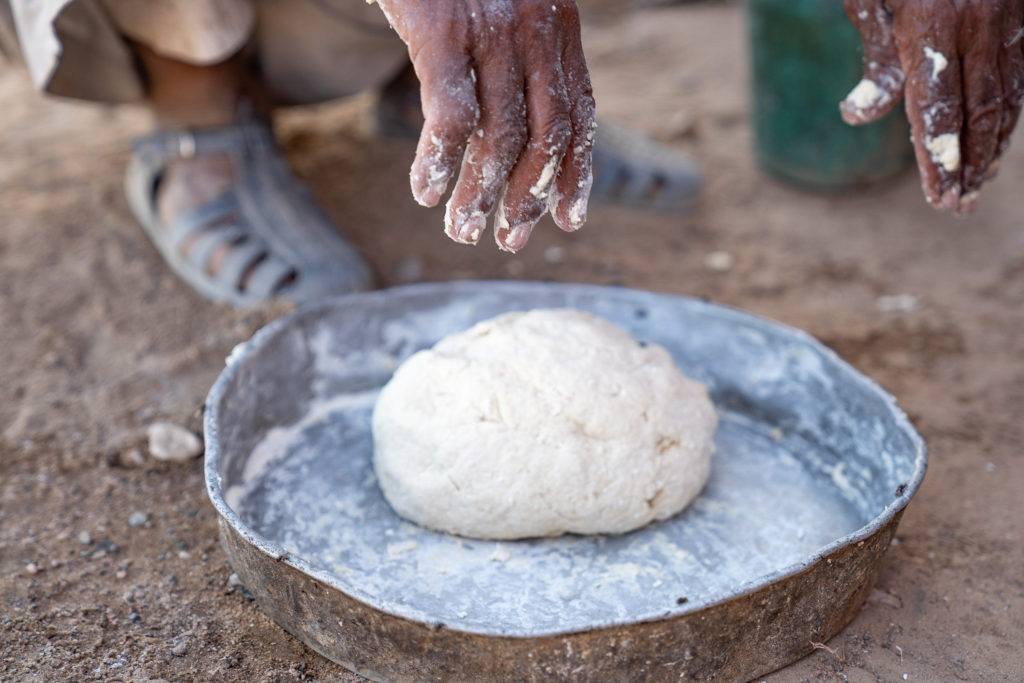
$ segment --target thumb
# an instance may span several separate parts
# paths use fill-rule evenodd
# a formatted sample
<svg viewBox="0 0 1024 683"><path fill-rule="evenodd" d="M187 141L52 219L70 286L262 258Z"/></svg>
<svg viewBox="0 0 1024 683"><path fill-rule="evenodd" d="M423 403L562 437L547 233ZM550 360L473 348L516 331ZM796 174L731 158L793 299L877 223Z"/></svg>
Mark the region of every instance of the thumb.
<svg viewBox="0 0 1024 683"><path fill-rule="evenodd" d="M882 0L844 0L844 5L848 16L860 33L863 49L864 76L840 104L840 110L844 121L852 125L868 123L879 119L891 110L901 98L905 82L905 76L900 65L897 47L894 38L892 16Z"/></svg>

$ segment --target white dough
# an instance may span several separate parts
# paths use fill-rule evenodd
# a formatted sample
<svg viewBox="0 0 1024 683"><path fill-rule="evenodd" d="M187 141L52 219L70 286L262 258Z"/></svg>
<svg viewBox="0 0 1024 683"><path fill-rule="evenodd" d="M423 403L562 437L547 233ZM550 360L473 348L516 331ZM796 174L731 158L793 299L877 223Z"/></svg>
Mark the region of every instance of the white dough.
<svg viewBox="0 0 1024 683"><path fill-rule="evenodd" d="M381 393L373 414L374 464L383 494L399 515L427 527L471 537L506 539L576 533L622 533L678 513L697 496L708 477L717 417L703 384L687 379L660 345L642 346L625 331L592 315L568 308L505 314L448 337L407 359Z"/></svg>

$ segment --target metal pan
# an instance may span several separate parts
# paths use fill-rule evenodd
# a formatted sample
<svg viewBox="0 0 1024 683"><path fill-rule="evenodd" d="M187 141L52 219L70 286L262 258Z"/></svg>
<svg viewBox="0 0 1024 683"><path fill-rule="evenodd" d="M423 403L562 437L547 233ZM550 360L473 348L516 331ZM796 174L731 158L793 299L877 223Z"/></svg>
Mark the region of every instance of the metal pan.
<svg viewBox="0 0 1024 683"><path fill-rule="evenodd" d="M419 285L342 297L312 305L267 326L232 354L208 398L205 418L207 487L220 517L221 540L234 569L271 618L315 650L365 677L380 680L621 680L750 679L795 661L848 624L864 601L903 510L924 476L925 445L890 396L809 336L797 330L710 303L648 292L570 284L503 282L455 282ZM677 517L615 538L577 536L501 543L463 539L422 529L397 517L381 496L373 476L369 422L376 392L404 358L453 332L505 311L566 306L592 312L670 351L683 372L706 383L721 418L710 482L697 501Z"/></svg>

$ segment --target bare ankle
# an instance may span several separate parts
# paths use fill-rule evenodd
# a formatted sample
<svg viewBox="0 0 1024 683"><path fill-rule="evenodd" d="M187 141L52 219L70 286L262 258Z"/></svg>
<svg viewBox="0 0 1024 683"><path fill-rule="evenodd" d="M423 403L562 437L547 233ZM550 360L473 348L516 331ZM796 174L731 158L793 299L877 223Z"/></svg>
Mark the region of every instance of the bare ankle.
<svg viewBox="0 0 1024 683"><path fill-rule="evenodd" d="M240 102L244 99L254 99L250 94L258 89L248 71L244 57L238 54L220 63L204 66L198 66L161 56L144 45L134 44L135 49L143 66L147 81L149 102L160 127L204 127L226 125L236 121Z"/></svg>

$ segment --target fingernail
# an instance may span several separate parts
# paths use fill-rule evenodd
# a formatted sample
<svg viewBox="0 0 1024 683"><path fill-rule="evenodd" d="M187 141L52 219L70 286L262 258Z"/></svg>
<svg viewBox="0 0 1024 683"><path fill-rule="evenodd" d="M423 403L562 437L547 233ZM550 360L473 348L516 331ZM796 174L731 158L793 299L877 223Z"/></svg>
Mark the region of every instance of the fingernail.
<svg viewBox="0 0 1024 683"><path fill-rule="evenodd" d="M957 209L960 201L960 189L957 187L952 187L944 192L941 197L939 204L940 208L950 211Z"/></svg>
<svg viewBox="0 0 1024 683"><path fill-rule="evenodd" d="M418 204L424 207L432 207L437 205L443 195L446 185L427 185L418 191L414 191L414 197Z"/></svg>
<svg viewBox="0 0 1024 683"><path fill-rule="evenodd" d="M413 181L413 196L419 204L426 207L435 206L443 196L447 187L450 176L450 170L438 163L434 163L415 177Z"/></svg>
<svg viewBox="0 0 1024 683"><path fill-rule="evenodd" d="M875 82L866 78L862 78L841 103L840 107L847 113L859 119L863 118L867 108L876 106L889 97L887 93L879 88Z"/></svg>
<svg viewBox="0 0 1024 683"><path fill-rule="evenodd" d="M457 220L446 230L446 234L452 239L457 242L465 244L476 244L479 240L486 226L486 218L482 212L475 211L461 219L461 221Z"/></svg>
<svg viewBox="0 0 1024 683"><path fill-rule="evenodd" d="M971 191L961 197L957 209L957 213L962 214L966 214L971 212L976 208L978 201L978 191Z"/></svg>
<svg viewBox="0 0 1024 683"><path fill-rule="evenodd" d="M500 232L498 240L498 245L500 249L514 253L523 247L527 242L531 232L532 224L526 223L515 226L509 230L504 230Z"/></svg>
<svg viewBox="0 0 1024 683"><path fill-rule="evenodd" d="M576 231L582 228L587 219L588 204L589 198L588 194L576 199L570 207L568 215L568 227L569 231Z"/></svg>

